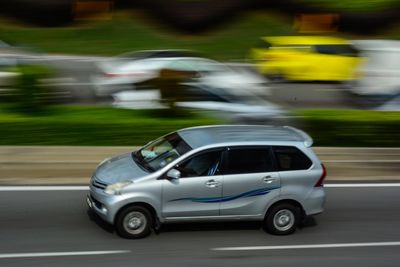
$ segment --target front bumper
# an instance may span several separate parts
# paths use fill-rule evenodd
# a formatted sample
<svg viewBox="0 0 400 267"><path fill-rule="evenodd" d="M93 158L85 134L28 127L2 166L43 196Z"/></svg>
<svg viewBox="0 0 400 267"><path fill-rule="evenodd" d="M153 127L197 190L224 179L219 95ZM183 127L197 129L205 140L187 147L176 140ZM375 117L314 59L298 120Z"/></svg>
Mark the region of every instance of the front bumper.
<svg viewBox="0 0 400 267"><path fill-rule="evenodd" d="M113 224L116 215L121 205L120 201L119 196L110 195L106 194L103 190L95 188L90 185L90 193L86 197L86 203L89 209L95 212L101 218L108 223Z"/></svg>

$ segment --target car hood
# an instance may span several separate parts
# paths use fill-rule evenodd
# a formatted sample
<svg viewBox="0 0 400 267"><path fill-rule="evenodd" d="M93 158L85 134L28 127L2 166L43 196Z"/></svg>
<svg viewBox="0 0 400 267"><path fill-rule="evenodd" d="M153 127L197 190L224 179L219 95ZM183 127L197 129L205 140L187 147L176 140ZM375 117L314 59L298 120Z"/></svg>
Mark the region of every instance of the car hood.
<svg viewBox="0 0 400 267"><path fill-rule="evenodd" d="M147 175L148 173L135 163L130 153L120 155L107 160L99 165L95 173L96 179L103 183L110 184L123 181L130 180L135 180L143 177Z"/></svg>

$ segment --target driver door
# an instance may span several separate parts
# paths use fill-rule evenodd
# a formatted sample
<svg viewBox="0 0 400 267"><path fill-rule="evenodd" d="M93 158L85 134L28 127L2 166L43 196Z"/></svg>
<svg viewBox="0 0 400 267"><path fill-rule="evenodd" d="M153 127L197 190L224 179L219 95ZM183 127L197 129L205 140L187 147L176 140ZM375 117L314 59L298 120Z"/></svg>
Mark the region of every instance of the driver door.
<svg viewBox="0 0 400 267"><path fill-rule="evenodd" d="M175 179L163 179L162 184L162 213L164 218L171 219L211 216L219 216L220 201L222 194L222 187L223 177L220 173L220 169L222 157L222 149L218 150L209 150L204 152L200 152L178 164L174 167L181 172L181 178Z"/></svg>

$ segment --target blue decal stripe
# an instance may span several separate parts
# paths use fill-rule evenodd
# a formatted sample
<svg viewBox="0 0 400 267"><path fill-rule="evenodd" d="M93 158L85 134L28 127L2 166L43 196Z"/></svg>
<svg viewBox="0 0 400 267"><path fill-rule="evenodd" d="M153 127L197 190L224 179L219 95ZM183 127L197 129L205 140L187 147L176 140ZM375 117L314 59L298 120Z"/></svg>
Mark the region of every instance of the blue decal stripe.
<svg viewBox="0 0 400 267"><path fill-rule="evenodd" d="M280 188L281 187L276 187L272 188L264 188L253 190L239 194L239 195L230 196L222 197L199 198L184 198L174 199L169 202L174 201L189 200L193 202L204 203L212 203L225 202L233 200L244 197L251 197L256 196L265 195L272 191L273 190Z"/></svg>

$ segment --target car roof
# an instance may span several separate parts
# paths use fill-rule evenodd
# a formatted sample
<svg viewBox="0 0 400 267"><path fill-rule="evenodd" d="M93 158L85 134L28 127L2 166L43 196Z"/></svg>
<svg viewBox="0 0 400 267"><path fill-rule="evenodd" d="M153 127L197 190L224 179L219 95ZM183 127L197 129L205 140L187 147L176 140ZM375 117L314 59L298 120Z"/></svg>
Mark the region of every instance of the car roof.
<svg viewBox="0 0 400 267"><path fill-rule="evenodd" d="M331 45L350 44L350 42L344 39L336 37L316 36L274 36L270 37L262 37L262 39L274 45Z"/></svg>
<svg viewBox="0 0 400 267"><path fill-rule="evenodd" d="M218 125L214 126L207 126L187 128L178 131L178 133L193 149L209 145L216 145L226 143L242 143L257 142L280 141L299 142L303 142L305 146L310 147L313 142L310 136L309 136L304 132L291 126L273 126L251 125Z"/></svg>

